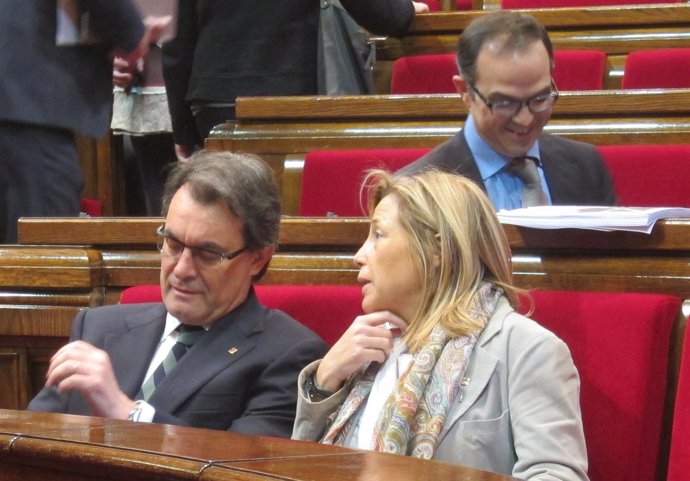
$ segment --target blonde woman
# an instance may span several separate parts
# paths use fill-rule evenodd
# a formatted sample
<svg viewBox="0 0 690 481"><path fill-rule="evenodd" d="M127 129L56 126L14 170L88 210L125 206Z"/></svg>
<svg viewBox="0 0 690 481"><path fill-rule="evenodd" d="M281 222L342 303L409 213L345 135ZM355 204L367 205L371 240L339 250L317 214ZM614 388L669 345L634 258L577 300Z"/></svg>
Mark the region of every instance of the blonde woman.
<svg viewBox="0 0 690 481"><path fill-rule="evenodd" d="M394 176L380 170L368 174L370 225L369 237L354 257L362 287L364 315L358 317L322 360L312 363L300 374L298 409L292 438L433 459L511 475L523 479L587 480L587 459L579 405L579 378L567 346L553 334L514 310L518 293L512 285L510 252L506 237L485 194L467 178L432 170L412 176Z"/></svg>

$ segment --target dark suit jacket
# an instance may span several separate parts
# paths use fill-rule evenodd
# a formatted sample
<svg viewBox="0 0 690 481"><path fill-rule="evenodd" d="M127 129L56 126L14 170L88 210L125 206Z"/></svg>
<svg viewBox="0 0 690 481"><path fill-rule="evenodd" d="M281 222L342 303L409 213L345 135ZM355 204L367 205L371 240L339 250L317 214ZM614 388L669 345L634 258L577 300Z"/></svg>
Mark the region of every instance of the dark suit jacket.
<svg viewBox="0 0 690 481"><path fill-rule="evenodd" d="M540 158L552 200L554 205L616 205L617 201L614 191L611 177L598 151L591 145L544 133L539 139ZM485 190L481 176L461 129L456 135L413 163L401 169L400 173L411 174L430 168L453 172L470 178Z"/></svg>
<svg viewBox="0 0 690 481"><path fill-rule="evenodd" d="M187 145L200 144L189 101L197 100L232 103L239 96L294 95L313 95L317 93L317 39L320 7L319 0L179 0L177 38L165 46L163 60L164 74L176 143ZM406 32L414 16L414 10L410 0L341 0L342 4L357 22L377 34L399 36Z"/></svg>
<svg viewBox="0 0 690 481"><path fill-rule="evenodd" d="M156 408L155 422L285 437L290 437L296 406L297 379L301 368L326 353L326 345L317 335L281 311L262 307L252 292L247 301L229 314L216 321L158 386L148 402ZM120 389L132 399L138 392L162 334L165 323L166 311L162 303L106 306L80 312L73 323L71 340L82 339L109 353ZM75 392L60 396L54 388L44 388L29 404L29 410L89 415L89 409L84 398Z"/></svg>
<svg viewBox="0 0 690 481"><path fill-rule="evenodd" d="M130 0L82 0L90 13L90 21L93 27L105 40L101 46L56 47L56 0L1 0L0 5L0 64L2 71L0 78L0 121L52 127L75 131L94 137L101 137L107 131L112 103L112 63L107 54L114 47L127 51L133 51L145 31L138 12Z"/></svg>

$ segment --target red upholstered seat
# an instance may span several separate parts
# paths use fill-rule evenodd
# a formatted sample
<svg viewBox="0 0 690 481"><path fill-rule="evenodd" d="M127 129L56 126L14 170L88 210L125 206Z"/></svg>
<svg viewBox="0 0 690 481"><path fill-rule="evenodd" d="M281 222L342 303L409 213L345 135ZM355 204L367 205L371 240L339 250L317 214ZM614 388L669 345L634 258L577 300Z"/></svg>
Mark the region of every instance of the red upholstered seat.
<svg viewBox="0 0 690 481"><path fill-rule="evenodd" d="M667 49L643 50L631 52L627 56L622 79L622 88L627 89L678 88L690 88L690 48L671 48Z"/></svg>
<svg viewBox="0 0 690 481"><path fill-rule="evenodd" d="M681 299L667 295L602 292L550 291L534 291L535 310L531 317L558 335L568 345L581 378L581 406L589 460L589 476L592 481L612 481L653 480L658 467L670 340L673 325L680 311Z"/></svg>
<svg viewBox="0 0 690 481"><path fill-rule="evenodd" d="M86 214L92 217L96 217L101 216L102 211L102 207L101 202L95 199L87 198L82 198L80 202L80 210Z"/></svg>
<svg viewBox="0 0 690 481"><path fill-rule="evenodd" d="M418 0L422 3L426 3L429 7L429 12L440 11L441 9L441 5L440 0Z"/></svg>
<svg viewBox="0 0 690 481"><path fill-rule="evenodd" d="M690 336L686 330L681 359L672 429L672 434L667 481L687 481L690 474Z"/></svg>
<svg viewBox="0 0 690 481"><path fill-rule="evenodd" d="M554 61L555 65L553 77L559 91L581 90L603 90L607 59L605 51L593 50L556 50L554 53Z"/></svg>
<svg viewBox="0 0 690 481"><path fill-rule="evenodd" d="M647 4L670 3L678 3L682 0L501 0L501 8L508 9L552 8L571 7L575 8L580 7L598 6L619 5Z"/></svg>
<svg viewBox="0 0 690 481"><path fill-rule="evenodd" d="M687 188L687 181L690 177L690 145L669 145L614 145L597 147L602 156L613 178L616 193L621 206L662 207L690 207L690 195Z"/></svg>
<svg viewBox="0 0 690 481"><path fill-rule="evenodd" d="M457 93L451 77L458 74L455 54L430 54L428 55L405 56L398 59L393 63L391 81L391 94L414 94ZM598 50L556 50L554 54L555 68L553 74L554 79L559 90L599 90L603 88L606 65L606 53Z"/></svg>
<svg viewBox="0 0 690 481"><path fill-rule="evenodd" d="M364 216L359 199L360 186L365 170L373 168L383 168L394 171L410 163L428 152L430 148L395 148L393 149L364 149L354 150L312 151L306 155L302 175L299 215L306 216L324 216L328 215L347 216Z"/></svg>
<svg viewBox="0 0 690 481"><path fill-rule="evenodd" d="M265 306L282 310L311 329L331 345L337 340L357 316L361 314L361 287L357 285L256 285L255 290L258 298ZM161 302L161 293L159 285L143 285L126 288L121 294L120 303Z"/></svg>
<svg viewBox="0 0 690 481"><path fill-rule="evenodd" d="M473 8L473 4L472 0L456 0L455 5L456 12L457 11L468 10L472 10Z"/></svg>
<svg viewBox="0 0 690 481"><path fill-rule="evenodd" d="M406 56L396 59L392 67L391 86L391 94L451 93L457 92L451 78L458 73L455 54L437 54Z"/></svg>

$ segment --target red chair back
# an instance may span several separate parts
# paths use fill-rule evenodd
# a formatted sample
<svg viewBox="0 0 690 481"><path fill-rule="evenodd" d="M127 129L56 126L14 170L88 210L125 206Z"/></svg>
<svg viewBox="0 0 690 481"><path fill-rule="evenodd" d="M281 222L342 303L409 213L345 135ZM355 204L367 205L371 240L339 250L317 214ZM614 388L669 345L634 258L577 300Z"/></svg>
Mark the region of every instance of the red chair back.
<svg viewBox="0 0 690 481"><path fill-rule="evenodd" d="M584 90L603 90L607 59L605 51L595 50L556 50L554 53L554 61L555 67L552 75L559 91Z"/></svg>
<svg viewBox="0 0 690 481"><path fill-rule="evenodd" d="M658 467L666 386L669 349L672 328L680 311L681 301L678 297L656 294L560 291L534 291L535 310L531 317L555 333L568 345L581 379L581 407L589 460L589 476L592 481L654 480Z"/></svg>
<svg viewBox="0 0 690 481"><path fill-rule="evenodd" d="M690 471L690 334L686 331L682 351L672 428L672 434L667 481L687 481Z"/></svg>
<svg viewBox="0 0 690 481"><path fill-rule="evenodd" d="M306 155L303 169L300 202L298 213L302 216L325 216L329 215L346 216L361 216L365 214L360 207L360 187L365 171L372 168L383 168L391 171L395 171L417 159L429 151L429 148L395 148L393 149L376 149L313 151Z"/></svg>
<svg viewBox="0 0 690 481"><path fill-rule="evenodd" d="M603 158L613 178L615 191L618 197L619 205L643 207L690 207L690 195L687 188L687 181L690 177L690 145L613 145L597 147Z"/></svg>
<svg viewBox="0 0 690 481"><path fill-rule="evenodd" d="M501 9L520 9L553 8L563 8L570 7L577 8L581 7L600 6L647 4L670 3L678 3L682 0L501 0Z"/></svg>
<svg viewBox="0 0 690 481"><path fill-rule="evenodd" d="M631 52L627 56L621 84L623 89L685 88L690 87L690 48L671 48L667 49L643 50Z"/></svg>
<svg viewBox="0 0 690 481"><path fill-rule="evenodd" d="M356 317L362 313L361 306L361 287L357 285L255 285L255 292L261 303L267 307L282 310L315 332L326 341L328 345L332 345L349 326ZM121 304L148 302L162 302L161 291L159 285L141 285L127 288L122 292L120 300Z"/></svg>
<svg viewBox="0 0 690 481"><path fill-rule="evenodd" d="M455 54L430 54L426 55L405 56L396 59L392 67L391 88L391 94L412 94L457 93L451 77L458 74Z"/></svg>
<svg viewBox="0 0 690 481"><path fill-rule="evenodd" d="M426 55L407 56L399 58L393 63L391 81L391 94L420 94L457 93L451 77L458 74L456 54L430 54ZM572 90L599 90L603 88L607 61L605 52L597 50L558 50L553 53L555 66L553 76L559 90L563 91Z"/></svg>
<svg viewBox="0 0 690 481"><path fill-rule="evenodd" d="M441 11L441 5L440 0L418 0L422 3L426 3L429 7L429 12Z"/></svg>

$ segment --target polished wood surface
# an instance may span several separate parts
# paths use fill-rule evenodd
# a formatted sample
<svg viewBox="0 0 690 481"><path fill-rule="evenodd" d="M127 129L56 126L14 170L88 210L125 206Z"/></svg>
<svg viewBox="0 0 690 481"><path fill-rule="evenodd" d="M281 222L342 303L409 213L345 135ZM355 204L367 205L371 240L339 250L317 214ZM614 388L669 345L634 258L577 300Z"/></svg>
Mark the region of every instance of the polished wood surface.
<svg viewBox="0 0 690 481"><path fill-rule="evenodd" d="M6 410L0 410L0 463L2 467L1 479L28 481L49 479L62 481L87 479L120 480L233 480L250 481L284 479L296 481L315 481L324 479L325 472L329 480L386 480L393 476L399 481L427 479L478 481L507 481L514 478L458 466L398 456L359 451L313 443L159 424L141 424L90 417Z"/></svg>
<svg viewBox="0 0 690 481"><path fill-rule="evenodd" d="M433 147L452 137L461 127L468 112L457 94L423 95L314 97L247 97L237 99L237 121L215 127L206 142L208 149L256 153L263 157L279 175L284 213L297 214L304 156L311 150L334 149L417 147ZM617 144L657 144L690 143L690 89L671 89L667 90L627 90L563 92L556 104L551 120L545 127L546 132L598 145Z"/></svg>

